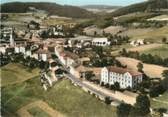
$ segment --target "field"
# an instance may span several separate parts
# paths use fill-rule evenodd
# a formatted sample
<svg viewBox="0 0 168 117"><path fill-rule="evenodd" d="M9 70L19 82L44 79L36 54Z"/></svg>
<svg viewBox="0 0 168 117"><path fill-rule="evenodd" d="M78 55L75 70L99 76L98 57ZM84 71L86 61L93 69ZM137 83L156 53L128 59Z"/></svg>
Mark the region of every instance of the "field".
<svg viewBox="0 0 168 117"><path fill-rule="evenodd" d="M163 45L159 47L157 47L152 49L146 50L140 53L148 54L157 55L163 58L168 58L168 45Z"/></svg>
<svg viewBox="0 0 168 117"><path fill-rule="evenodd" d="M32 115L36 117L51 117L49 115L38 107L34 107L28 110L31 114Z"/></svg>
<svg viewBox="0 0 168 117"><path fill-rule="evenodd" d="M149 41L158 42L160 42L161 41L163 37L168 37L168 26L166 26L161 28L160 28L152 30L153 31L149 31L144 34L139 34L132 37L130 37L134 40L139 39L145 39Z"/></svg>
<svg viewBox="0 0 168 117"><path fill-rule="evenodd" d="M139 28L133 29L135 28L131 29L133 28L128 29L125 31L124 31L118 35L126 35L130 37L132 39L130 40L144 39L151 42L161 42L162 38L164 37L168 37L168 26L165 26L161 28Z"/></svg>
<svg viewBox="0 0 168 117"><path fill-rule="evenodd" d="M154 21L152 20L161 21L166 21L164 20L168 21L168 15L162 15L158 16L148 19L149 21L151 20Z"/></svg>
<svg viewBox="0 0 168 117"><path fill-rule="evenodd" d="M142 53L149 50L161 47L164 45L162 44L152 44L146 45L135 47L131 46L133 45L127 44L126 44L116 47L112 47L114 48L110 51L112 51L111 54L114 55L118 55L119 51L120 51L124 48L128 51L137 51Z"/></svg>
<svg viewBox="0 0 168 117"><path fill-rule="evenodd" d="M7 116L11 116L13 117L17 116L16 112L20 109L33 102L37 102L37 101L41 100L49 105L50 107L64 115L70 117L81 117L79 116L86 117L90 117L97 116L95 117L111 116L116 117L116 109L113 107L102 102L94 96L90 95L84 91L80 88L73 85L72 85L70 81L65 79L56 83L53 87L46 92L43 90L41 85L40 84L39 77L35 77L37 78L30 79L23 82L2 87L2 91L1 89L2 95L2 109L2 114ZM36 112L32 113L37 114L39 110L34 111ZM22 69L22 67L19 68L18 71ZM22 76L24 76L23 73Z"/></svg>
<svg viewBox="0 0 168 117"><path fill-rule="evenodd" d="M65 18L61 18L57 17L59 18L52 18L43 20L41 24L44 25L48 26L49 25L61 25L68 24L66 25L71 24L75 25L75 24L84 22L88 20L89 19L77 19Z"/></svg>
<svg viewBox="0 0 168 117"><path fill-rule="evenodd" d="M37 68L30 71L29 69L24 66L20 64L13 64L11 63L1 68L1 86L5 86L10 84L14 84L20 82L22 82L28 79L38 76L39 72L39 68L38 70Z"/></svg>
<svg viewBox="0 0 168 117"><path fill-rule="evenodd" d="M157 66L159 65L147 64L143 63L144 69L143 69L146 74L152 78L162 78L162 75L161 75L164 70L168 70L168 68L167 67ZM118 59L122 64L127 65L128 68L130 69L137 70L137 64L141 61L132 58L122 57L117 57L117 61Z"/></svg>
<svg viewBox="0 0 168 117"><path fill-rule="evenodd" d="M153 101L151 98L151 107L154 108L164 108L168 109L168 91L166 92L162 95L159 97L153 99Z"/></svg>
<svg viewBox="0 0 168 117"><path fill-rule="evenodd" d="M132 13L130 14L124 15L117 17L117 21L122 22L130 22L139 20L151 18L152 17L156 15L152 13Z"/></svg>
<svg viewBox="0 0 168 117"><path fill-rule="evenodd" d="M25 13L17 13L19 14L15 13L11 13L7 14L8 16L8 18L4 21L1 22L1 24L11 27L14 27L18 30L25 30L27 27L27 23L31 21L32 20L36 21L37 22L41 22L41 19L37 17L32 15L33 14Z"/></svg>

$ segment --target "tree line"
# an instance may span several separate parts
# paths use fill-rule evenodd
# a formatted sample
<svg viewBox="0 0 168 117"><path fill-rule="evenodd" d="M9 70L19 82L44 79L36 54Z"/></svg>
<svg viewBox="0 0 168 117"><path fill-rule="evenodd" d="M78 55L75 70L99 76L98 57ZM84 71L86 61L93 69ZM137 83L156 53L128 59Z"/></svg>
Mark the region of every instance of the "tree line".
<svg viewBox="0 0 168 117"><path fill-rule="evenodd" d="M139 52L135 51L136 52L132 51L127 51L126 49L122 49L122 51L120 51L120 54L123 56L133 58L140 60L144 63L153 64L160 65L166 67L168 67L168 58L162 59L164 58L159 57L158 55L144 54L140 54Z"/></svg>
<svg viewBox="0 0 168 117"><path fill-rule="evenodd" d="M38 59L32 58L30 56L26 57L21 53L17 53L9 55L5 54L2 54L1 52L1 60L0 65L3 66L11 62L15 63L19 63L25 65L23 66L27 66L30 70L39 67L37 68L44 69L48 69L49 67L49 62L46 62L42 60L40 61L36 60Z"/></svg>

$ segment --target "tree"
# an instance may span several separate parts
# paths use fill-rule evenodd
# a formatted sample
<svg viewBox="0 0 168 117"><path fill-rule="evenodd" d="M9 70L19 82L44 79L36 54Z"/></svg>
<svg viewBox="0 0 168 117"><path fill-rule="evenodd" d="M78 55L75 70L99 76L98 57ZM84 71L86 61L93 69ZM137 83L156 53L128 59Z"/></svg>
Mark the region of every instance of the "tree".
<svg viewBox="0 0 168 117"><path fill-rule="evenodd" d="M158 111L160 113L161 117L164 115L162 114L167 112L167 109L165 108L159 108Z"/></svg>
<svg viewBox="0 0 168 117"><path fill-rule="evenodd" d="M139 62L137 66L139 72L143 72L143 64Z"/></svg>
<svg viewBox="0 0 168 117"><path fill-rule="evenodd" d="M126 49L124 47L120 53L122 53L120 54L127 57L128 55L128 53Z"/></svg>
<svg viewBox="0 0 168 117"><path fill-rule="evenodd" d="M162 43L166 43L167 41L168 40L164 37L163 39L162 37Z"/></svg>
<svg viewBox="0 0 168 117"><path fill-rule="evenodd" d="M140 94L136 99L135 109L138 115L143 116L144 116L150 113L150 102L149 98L145 95Z"/></svg>
<svg viewBox="0 0 168 117"><path fill-rule="evenodd" d="M110 97L105 97L105 103L107 104L111 104L111 100Z"/></svg>
<svg viewBox="0 0 168 117"><path fill-rule="evenodd" d="M103 86L104 86L104 82L101 82L100 85Z"/></svg>
<svg viewBox="0 0 168 117"><path fill-rule="evenodd" d="M94 36L97 36L97 32L95 30L94 32Z"/></svg>
<svg viewBox="0 0 168 117"><path fill-rule="evenodd" d="M57 59L58 58L56 54L53 54L51 55L52 59Z"/></svg>
<svg viewBox="0 0 168 117"><path fill-rule="evenodd" d="M164 93L165 90L163 86L161 85L157 85L159 86L154 86L150 88L150 94L149 92L150 97L156 97L160 94Z"/></svg>
<svg viewBox="0 0 168 117"><path fill-rule="evenodd" d="M120 84L117 82L115 82L114 85L114 90L119 90L120 88Z"/></svg>
<svg viewBox="0 0 168 117"><path fill-rule="evenodd" d="M164 88L167 89L168 89L168 84L167 86L168 82L168 70L164 70L162 74L162 75L164 78L161 83Z"/></svg>
<svg viewBox="0 0 168 117"><path fill-rule="evenodd" d="M117 113L118 117L128 117L131 109L133 107L131 105L123 103L121 103L117 108Z"/></svg>
<svg viewBox="0 0 168 117"><path fill-rule="evenodd" d="M92 71L87 72L85 73L85 77L87 80L91 80L94 75Z"/></svg>
<svg viewBox="0 0 168 117"><path fill-rule="evenodd" d="M42 59L39 63L39 67L40 69L44 69L45 67L45 63Z"/></svg>
<svg viewBox="0 0 168 117"><path fill-rule="evenodd" d="M164 70L162 74L163 77L168 79L168 70Z"/></svg>

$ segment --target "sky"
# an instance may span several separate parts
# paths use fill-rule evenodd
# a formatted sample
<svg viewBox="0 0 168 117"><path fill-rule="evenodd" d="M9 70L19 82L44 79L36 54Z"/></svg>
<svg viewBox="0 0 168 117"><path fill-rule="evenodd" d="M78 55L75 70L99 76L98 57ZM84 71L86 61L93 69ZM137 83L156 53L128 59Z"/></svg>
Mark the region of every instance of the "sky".
<svg viewBox="0 0 168 117"><path fill-rule="evenodd" d="M90 5L111 5L116 6L114 5L121 6L125 6L130 4L139 3L137 2L147 1L145 0L1 0L1 3L12 2L16 1L25 2L53 2L63 5L67 4L65 5L72 5L77 6L88 5L92 4Z"/></svg>

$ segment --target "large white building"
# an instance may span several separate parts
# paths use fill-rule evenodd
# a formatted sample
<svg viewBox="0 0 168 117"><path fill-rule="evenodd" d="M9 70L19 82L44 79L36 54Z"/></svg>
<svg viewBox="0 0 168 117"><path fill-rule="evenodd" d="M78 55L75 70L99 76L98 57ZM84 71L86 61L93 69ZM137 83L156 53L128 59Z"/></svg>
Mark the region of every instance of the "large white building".
<svg viewBox="0 0 168 117"><path fill-rule="evenodd" d="M103 69L102 67L101 74L101 81L99 82L106 84L112 85L116 82L118 82L119 83L121 88L128 88L126 87L134 88L138 83L142 82L142 78L144 76L142 76L143 74L139 72L135 71L132 71L127 69L116 67L104 67Z"/></svg>
<svg viewBox="0 0 168 117"><path fill-rule="evenodd" d="M92 43L92 45L101 46L105 46L110 45L110 41L109 43L108 38L93 38Z"/></svg>

